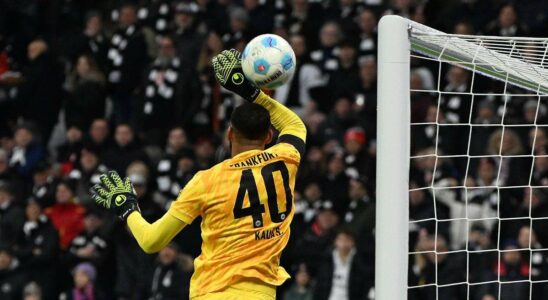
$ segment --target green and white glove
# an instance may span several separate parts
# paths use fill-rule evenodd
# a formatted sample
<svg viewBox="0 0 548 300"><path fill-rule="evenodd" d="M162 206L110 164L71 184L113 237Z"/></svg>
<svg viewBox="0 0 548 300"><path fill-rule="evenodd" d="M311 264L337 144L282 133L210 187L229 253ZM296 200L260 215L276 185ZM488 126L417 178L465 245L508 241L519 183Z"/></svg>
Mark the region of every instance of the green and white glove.
<svg viewBox="0 0 548 300"><path fill-rule="evenodd" d="M244 76L241 64L241 53L234 49L232 49L223 51L212 59L212 63L216 79L226 89L240 96L248 101L252 102L256 99L260 92L260 89L253 83Z"/></svg>
<svg viewBox="0 0 548 300"><path fill-rule="evenodd" d="M123 182L121 178L116 171L111 171L106 174L101 174L100 179L101 183L93 186L90 191L92 195L92 198L98 205L114 211L119 218L125 221L130 214L134 211L141 211L139 210L136 193L130 180L127 176Z"/></svg>

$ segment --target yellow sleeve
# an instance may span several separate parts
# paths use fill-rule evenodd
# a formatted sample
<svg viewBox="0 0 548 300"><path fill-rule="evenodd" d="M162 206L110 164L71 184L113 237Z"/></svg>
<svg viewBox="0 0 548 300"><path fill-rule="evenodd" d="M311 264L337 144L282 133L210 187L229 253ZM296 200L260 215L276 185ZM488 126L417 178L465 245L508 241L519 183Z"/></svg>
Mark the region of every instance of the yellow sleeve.
<svg viewBox="0 0 548 300"><path fill-rule="evenodd" d="M306 127L300 118L292 111L266 94L261 92L254 102L264 107L269 111L272 124L279 132L280 140L283 135L289 135L294 136L305 142L306 140Z"/></svg>
<svg viewBox="0 0 548 300"><path fill-rule="evenodd" d="M201 214L205 195L207 195L207 189L203 178L208 176L203 174L208 172L206 171L202 171L195 174L193 178L191 179L180 193L176 200L172 204L167 213L187 224L191 224L195 218Z"/></svg>
<svg viewBox="0 0 548 300"><path fill-rule="evenodd" d="M164 248L187 224L168 213L164 214L164 216L152 224L148 223L141 215L139 212L132 212L127 220L128 226L143 251L149 254L157 252Z"/></svg>

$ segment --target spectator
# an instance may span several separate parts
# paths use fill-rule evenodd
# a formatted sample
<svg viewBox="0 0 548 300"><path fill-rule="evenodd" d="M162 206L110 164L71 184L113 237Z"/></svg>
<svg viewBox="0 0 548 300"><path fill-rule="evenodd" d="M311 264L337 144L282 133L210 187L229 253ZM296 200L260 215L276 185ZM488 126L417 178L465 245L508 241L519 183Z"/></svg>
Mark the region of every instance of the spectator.
<svg viewBox="0 0 548 300"><path fill-rule="evenodd" d="M319 129L321 137L323 137L322 143L328 142L332 140L342 142L344 134L349 128L353 127L356 123L352 109L351 105L351 101L346 97L342 97L336 101L332 110L325 121L321 124Z"/></svg>
<svg viewBox="0 0 548 300"><path fill-rule="evenodd" d="M531 216L531 218L541 218L548 215L548 196L545 188L537 188L525 187L519 208L513 207L515 208L514 215L521 216ZM548 224L541 222L536 224L534 230L540 232L548 232ZM515 222L511 224L515 227L508 228L508 231L513 230L506 234L515 237L519 229L518 224ZM539 235L538 239L540 244L544 244L548 243L548 238L544 235Z"/></svg>
<svg viewBox="0 0 548 300"><path fill-rule="evenodd" d="M49 50L45 41L38 39L33 41L29 44L27 53L29 64L23 75L25 79L22 85L18 89L17 97L18 113L25 121L36 123L43 143L48 143L53 128L57 121L62 97L62 84L64 76L61 71L62 69L57 60Z"/></svg>
<svg viewBox="0 0 548 300"><path fill-rule="evenodd" d="M194 150L196 167L201 170L211 168L214 164L214 154L215 150L213 146L213 141L207 138L200 138L196 143Z"/></svg>
<svg viewBox="0 0 548 300"><path fill-rule="evenodd" d="M0 147L0 186L5 185L12 186L15 191L17 198L21 198L23 190L24 190L23 183L20 177L9 165L9 157L7 151ZM18 194L17 191L21 191Z"/></svg>
<svg viewBox="0 0 548 300"><path fill-rule="evenodd" d="M19 207L14 198L14 195L10 187L2 184L0 187L0 244L4 246L12 246L14 245L19 234L23 228L23 225L25 221L24 211Z"/></svg>
<svg viewBox="0 0 548 300"><path fill-rule="evenodd" d="M376 34L377 27L377 18L373 10L369 9L364 9L359 13L357 21L360 31L359 35L360 41L358 49L358 58L360 62L366 60L375 60L377 53L377 32Z"/></svg>
<svg viewBox="0 0 548 300"><path fill-rule="evenodd" d="M295 53L297 62L295 73L289 82L275 90L274 94L274 98L302 115L304 114L304 110L310 106L310 102L313 101L310 93L311 89L324 85L324 80L320 69L315 65L311 63L306 45L306 40L304 36L300 35L294 35L290 37L289 41Z"/></svg>
<svg viewBox="0 0 548 300"><path fill-rule="evenodd" d="M548 157L544 156L539 156L534 159L533 172L531 180L532 180L532 185L544 186L548 186ZM537 153L535 154L542 155L546 155L546 152L542 151L544 152Z"/></svg>
<svg viewBox="0 0 548 300"><path fill-rule="evenodd" d="M210 32L207 37L201 50L199 59L197 67L198 72L201 73L206 72L211 69L211 61L215 55L219 54L224 48L224 46L220 36L215 32Z"/></svg>
<svg viewBox="0 0 548 300"><path fill-rule="evenodd" d="M498 184L502 186L527 184L531 168L530 161L526 161L520 158L507 158L509 157L499 160L500 168L498 179ZM490 136L488 143L488 153L492 154L508 156L523 154L524 149L518 135L511 129L499 129Z"/></svg>
<svg viewBox="0 0 548 300"><path fill-rule="evenodd" d="M529 148L527 151L531 150L536 155L548 151L548 140L546 136L546 131L541 127L537 127L539 128L534 128L529 131L528 136L528 144Z"/></svg>
<svg viewBox="0 0 548 300"><path fill-rule="evenodd" d="M425 220L435 217L434 208L433 202L431 198L431 195L421 188L424 184L411 179L410 181L409 204L409 217L411 221ZM410 232L412 236L411 240L413 240L415 235L422 229L431 230L433 225L432 222L422 222L418 223L414 223L419 226L410 226ZM411 245L415 243L410 242Z"/></svg>
<svg viewBox="0 0 548 300"><path fill-rule="evenodd" d="M22 229L17 245L15 253L21 263L22 269L29 275L28 279L33 281L41 287L41 298L45 300L52 300L57 298L58 277L56 276L58 263L57 257L59 250L59 236L56 230L51 223L47 216L43 213L42 209L37 201L31 198L26 207L26 220Z"/></svg>
<svg viewBox="0 0 548 300"><path fill-rule="evenodd" d="M411 18L415 14L415 10L417 9L416 1L408 0L397 0L392 2L390 6L384 13L385 14L394 14L399 15L406 18Z"/></svg>
<svg viewBox="0 0 548 300"><path fill-rule="evenodd" d="M451 300L466 298L466 289L459 285L450 285L464 281L465 270L463 270L463 262L465 258L458 254L451 255L445 252L449 251L445 238L441 235L434 237L427 234L420 234L415 250L418 252L424 252L414 256L413 264L410 268L410 285L415 286L429 284L435 282L442 285L449 285L448 287L440 288L438 292L435 288L426 288L414 289L410 294L409 299L418 300L427 300L441 298Z"/></svg>
<svg viewBox="0 0 548 300"><path fill-rule="evenodd" d="M345 172L348 177L356 179L361 176L365 176L370 180L372 185L374 185L375 167L375 161L365 152L366 142L366 135L363 129L359 127L354 127L347 130L344 136L345 159Z"/></svg>
<svg viewBox="0 0 548 300"><path fill-rule="evenodd" d="M471 134L475 142L470 144L470 155L484 155L487 147L487 142L489 138L496 128L491 126L477 126ZM473 121L474 124L482 124L487 125L500 123L500 120L497 116L495 110L495 105L487 100L483 100L478 105L476 118Z"/></svg>
<svg viewBox="0 0 548 300"><path fill-rule="evenodd" d="M476 251L469 256L469 282L483 282L485 273L489 271L494 261L498 260L498 252L494 250L494 247L490 239L490 232L479 222L475 222L471 224L468 240L468 249L471 251ZM492 250L489 252L485 250Z"/></svg>
<svg viewBox="0 0 548 300"><path fill-rule="evenodd" d="M245 45L245 41L249 41L252 37L249 31L248 23L249 21L249 16L246 10L240 7L236 7L230 11L229 16L229 29L222 37L222 41L226 48L235 48L242 51Z"/></svg>
<svg viewBox="0 0 548 300"><path fill-rule="evenodd" d="M315 218L322 204L323 196L322 188L319 182L313 181L308 183L307 183L304 189L303 197L297 201L296 198L295 209L295 213L294 222L301 222L303 227L311 223Z"/></svg>
<svg viewBox="0 0 548 300"><path fill-rule="evenodd" d="M447 79L448 82L443 91L448 93L448 95L441 98L441 102L440 106L443 110L448 123L465 123L469 120L471 102L470 97L462 95L461 93L469 92L470 78L468 71L459 67L453 66L448 70Z"/></svg>
<svg viewBox="0 0 548 300"><path fill-rule="evenodd" d="M340 217L343 217L348 205L347 193L349 178L345 173L345 166L343 156L338 154L332 154L330 158L328 159L327 172L322 181L322 186L329 187L331 188L324 190L325 199L331 199L333 202L333 208Z"/></svg>
<svg viewBox="0 0 548 300"><path fill-rule="evenodd" d="M20 267L20 263L17 259L13 254L10 248L4 246L0 246L0 286L4 287L0 291L0 299L5 300L16 300L21 299L22 294L25 283L27 279L26 273L22 271Z"/></svg>
<svg viewBox="0 0 548 300"><path fill-rule="evenodd" d="M148 158L145 152L141 148L134 133L134 131L130 125L126 124L121 124L116 127L114 138L114 145L105 151L103 155L103 160L105 165L121 174L125 174L127 168L133 161L143 161L148 162Z"/></svg>
<svg viewBox="0 0 548 300"><path fill-rule="evenodd" d="M105 79L98 66L92 57L88 55L82 55L78 57L76 65L71 75L68 79L67 86L67 96L64 101L65 123L67 128L75 126L86 132L94 120L105 116L106 101Z"/></svg>
<svg viewBox="0 0 548 300"><path fill-rule="evenodd" d="M460 21L454 25L453 32L454 34L465 35L473 35L475 32L474 28L472 24L466 21Z"/></svg>
<svg viewBox="0 0 548 300"><path fill-rule="evenodd" d="M283 299L286 300L313 300L313 288L310 275L308 272L305 264L300 264L296 273L294 276L295 280L293 284L284 294Z"/></svg>
<svg viewBox="0 0 548 300"><path fill-rule="evenodd" d="M296 240L292 255L299 263L305 263L310 269L311 274L314 276L318 275L321 266L320 261L323 256L325 251L333 241L335 232L335 228L339 223L339 217L333 209L333 203L326 200L320 205L318 213L313 223L306 229L305 233Z"/></svg>
<svg viewBox="0 0 548 300"><path fill-rule="evenodd" d="M172 23L173 17L173 8L169 1L165 0L161 0L163 1L150 2L142 4L138 11L138 17L141 24L153 30L156 35L160 37L166 36L170 34L173 29Z"/></svg>
<svg viewBox="0 0 548 300"><path fill-rule="evenodd" d="M96 277L96 270L94 266L89 263L81 263L74 268L73 278L74 284L74 288L62 294L63 299L71 300L84 299L103 299L103 295L99 288L94 284Z"/></svg>
<svg viewBox="0 0 548 300"><path fill-rule="evenodd" d="M108 121L105 119L95 119L91 124L88 134L88 136L85 142L86 146L95 148L99 153L101 158L107 149L112 146L112 142L110 138L110 129Z"/></svg>
<svg viewBox="0 0 548 300"><path fill-rule="evenodd" d="M334 99L355 94L359 90L360 84L359 72L357 62L357 55L355 46L349 39L340 43L338 47L337 58L337 67L333 69L329 77L328 86Z"/></svg>
<svg viewBox="0 0 548 300"><path fill-rule="evenodd" d="M31 172L38 162L45 158L45 154L43 146L36 137L29 123L24 125L20 125L15 131L14 138L15 145L10 156L10 166L19 173L18 174L28 181L30 178Z"/></svg>
<svg viewBox="0 0 548 300"><path fill-rule="evenodd" d="M103 266L108 254L108 249L109 245L105 237L103 236L104 222L105 217L103 213L96 208L92 207L87 209L83 220L84 226L84 230L80 233L72 240L68 249L68 254L72 264L75 265L82 262L88 262L93 264L97 268Z"/></svg>
<svg viewBox="0 0 548 300"><path fill-rule="evenodd" d="M118 122L126 122L130 120L135 93L139 85L143 71L148 60L147 47L144 35L141 29L137 23L137 8L132 4L124 4L120 9L120 15L117 28L114 33L110 42L108 53L108 80L113 106L114 119Z"/></svg>
<svg viewBox="0 0 548 300"><path fill-rule="evenodd" d="M486 33L489 35L504 36L508 37L519 36L524 36L528 33L521 24L518 18L517 10L515 5L509 3L501 7L498 14L497 20L492 22L487 25L486 29Z"/></svg>
<svg viewBox="0 0 548 300"><path fill-rule="evenodd" d="M131 180L133 184L139 203L140 210L143 217L151 222L160 218L169 206L165 197L160 193L152 189L152 184L149 180L150 173L147 165L140 161L135 161L128 166L126 173Z"/></svg>
<svg viewBox="0 0 548 300"><path fill-rule="evenodd" d="M259 0L243 0L245 10L246 10L249 17L248 25L250 37L253 37L258 35L272 32L273 27L274 23L273 16L274 15L270 8L270 5L266 4L261 4Z"/></svg>
<svg viewBox="0 0 548 300"><path fill-rule="evenodd" d="M177 52L177 56L181 61L183 65L192 70L196 68L200 52L205 39L205 29L203 24L198 15L199 9L198 5L194 2L179 2L175 8L175 14L174 18L175 24L175 35L174 39Z"/></svg>
<svg viewBox="0 0 548 300"><path fill-rule="evenodd" d="M359 122L369 136L372 138L376 137L377 125L376 111L377 103L377 65L375 60L371 59L361 60L359 64L359 72L360 84L354 96L355 98L354 109L358 111L358 116ZM415 99L413 96L411 100L413 104ZM428 100L428 98L424 97Z"/></svg>
<svg viewBox="0 0 548 300"><path fill-rule="evenodd" d="M180 253L176 244L171 243L160 251L152 273L151 280L147 282L147 289L145 293L149 299L188 299L190 279L190 275L188 271L189 264L184 268L179 260Z"/></svg>
<svg viewBox="0 0 548 300"><path fill-rule="evenodd" d="M25 286L23 290L23 300L42 300L42 290L39 285L34 282L31 282L26 285Z"/></svg>
<svg viewBox="0 0 548 300"><path fill-rule="evenodd" d="M173 39L169 37L162 37L159 41L159 52L158 56L149 67L146 75L146 79L143 85L143 94L137 107L135 124L137 124L139 130L150 143L160 145L166 139L168 130L176 124L181 122L184 111L181 105L181 98L186 95L182 95L182 67L180 58L175 56L176 52Z"/></svg>
<svg viewBox="0 0 548 300"><path fill-rule="evenodd" d="M283 15L285 21L289 29L289 33L293 35L294 34L302 35L307 37L306 46L309 49L316 49L317 42L315 38L317 34L317 28L320 28L324 19L325 11L320 3L317 3L304 0L294 0L289 3L291 9L287 14Z"/></svg>
<svg viewBox="0 0 548 300"><path fill-rule="evenodd" d="M321 27L320 32L319 41L320 39L320 48L311 52L311 58L314 63L318 65L323 72L330 72L339 68L338 63L336 58L338 54L339 49L337 47L343 38L343 34L338 23L334 22L327 22Z"/></svg>
<svg viewBox="0 0 548 300"><path fill-rule="evenodd" d="M59 240L61 250L66 250L74 238L84 230L84 222L85 208L78 204L74 194L74 183L68 180L64 180L57 184L56 191L56 203L51 207L45 209L45 214L52 222L59 233Z"/></svg>
<svg viewBox="0 0 548 300"><path fill-rule="evenodd" d="M55 197L56 181L53 175L52 166L47 161L42 161L36 165L33 171L33 183L31 191L31 196L39 203L41 207L46 208L52 206L55 202Z"/></svg>
<svg viewBox="0 0 548 300"><path fill-rule="evenodd" d="M92 147L86 147L81 150L79 163L68 175L68 177L76 182L76 195L83 204L86 204L91 201L89 190L93 185L100 183L99 176L108 171L107 167L101 163L98 151Z"/></svg>
<svg viewBox="0 0 548 300"><path fill-rule="evenodd" d="M61 173L64 175L68 174L75 166L78 162L81 150L83 146L83 133L81 129L74 126L69 128L66 133L66 141L62 145L58 146L57 151L57 160L61 165Z"/></svg>
<svg viewBox="0 0 548 300"><path fill-rule="evenodd" d="M84 30L69 44L71 49L67 49L68 55L72 62L78 64L82 54L83 56L89 58L93 58L93 61L96 62L100 69L104 72L106 66L108 43L107 39L103 31L103 21L100 12L96 11L89 11L85 18L85 23Z"/></svg>
<svg viewBox="0 0 548 300"><path fill-rule="evenodd" d="M356 255L355 236L351 231L345 230L340 230L336 236L334 244L335 249L330 254L322 265L318 274L318 282L314 293L315 295L314 299L344 300L357 299L364 299L367 291L372 286L372 282L370 278L366 278L366 273L365 268L359 256Z"/></svg>
<svg viewBox="0 0 548 300"><path fill-rule="evenodd" d="M531 261L531 274L532 280L536 281L545 280L548 278L547 268L548 261L545 252L541 251L532 251L530 255L529 251L523 252L524 260L525 262ZM531 230L530 226L524 224L519 230L517 238L518 248L521 249L526 249L539 250L544 248L542 244L538 240L535 230ZM544 291L542 286L537 286L538 288L533 287L534 294L538 294L543 295L547 291Z"/></svg>
<svg viewBox="0 0 548 300"><path fill-rule="evenodd" d="M518 244L514 239L505 241L502 249L505 250L501 255L500 263L495 263L491 271L487 276L488 279L500 278L501 282L528 280L530 270L529 263L525 261L522 255L522 252L518 251ZM498 295L500 291L500 299L528 299L530 290L529 283L520 282L508 285L501 285L500 290L499 291L491 290L485 291L482 296L489 295Z"/></svg>
<svg viewBox="0 0 548 300"><path fill-rule="evenodd" d="M356 239L355 241L358 252L364 263L368 266L374 265L374 257L375 249L374 244L375 238L374 234L376 209L375 200L372 196L366 185L367 181L362 178L358 179L352 179L349 184L348 195L350 202L344 216L344 223L356 232ZM373 270L371 267L369 271Z"/></svg>
<svg viewBox="0 0 548 300"><path fill-rule="evenodd" d="M174 199L180 190L190 179L189 177L194 174L194 167L193 154L189 147L186 133L182 127L176 127L171 129L168 136L167 143L163 156L158 163L156 171L157 175L156 181L159 191L165 195L168 199ZM184 162L179 163L182 159Z"/></svg>

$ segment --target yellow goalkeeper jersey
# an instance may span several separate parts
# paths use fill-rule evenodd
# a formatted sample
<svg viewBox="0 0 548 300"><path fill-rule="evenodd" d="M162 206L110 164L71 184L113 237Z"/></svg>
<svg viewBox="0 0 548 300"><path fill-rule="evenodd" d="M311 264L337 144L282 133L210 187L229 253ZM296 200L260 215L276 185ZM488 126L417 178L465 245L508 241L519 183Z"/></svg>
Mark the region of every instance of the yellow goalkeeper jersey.
<svg viewBox="0 0 548 300"><path fill-rule="evenodd" d="M290 277L288 273L279 265L281 252L285 247L290 237L290 223L294 215L293 202L293 194L297 170L301 157L299 151L290 143L281 142L268 149L247 151L218 164L210 169L197 173L192 180L188 183L168 212L189 225L198 216L202 217L201 229L203 242L201 255L194 261L195 271L191 279L190 298L221 290L246 279L257 279L268 284L278 286Z"/></svg>

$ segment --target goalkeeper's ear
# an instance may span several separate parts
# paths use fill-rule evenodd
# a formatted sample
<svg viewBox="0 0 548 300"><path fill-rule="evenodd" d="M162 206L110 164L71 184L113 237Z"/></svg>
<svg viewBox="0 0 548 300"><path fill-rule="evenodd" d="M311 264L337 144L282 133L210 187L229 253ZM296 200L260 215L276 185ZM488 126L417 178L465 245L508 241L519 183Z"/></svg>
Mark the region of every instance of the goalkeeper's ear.
<svg viewBox="0 0 548 300"><path fill-rule="evenodd" d="M267 145L271 143L273 139L273 134L274 136L273 130L270 128L267 133L266 137L265 138L264 144Z"/></svg>

